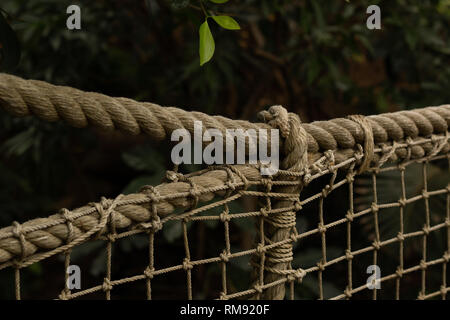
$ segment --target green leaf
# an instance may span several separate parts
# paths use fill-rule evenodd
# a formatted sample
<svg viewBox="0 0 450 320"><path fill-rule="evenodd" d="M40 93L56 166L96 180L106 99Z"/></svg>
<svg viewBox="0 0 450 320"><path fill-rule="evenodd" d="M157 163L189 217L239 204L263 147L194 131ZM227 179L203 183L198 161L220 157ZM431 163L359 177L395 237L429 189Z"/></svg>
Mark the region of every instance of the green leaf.
<svg viewBox="0 0 450 320"><path fill-rule="evenodd" d="M215 50L215 46L214 39L211 32L208 24L206 20L205 21L199 28L200 42L199 46L200 64L201 66L207 62L211 59L213 55Z"/></svg>
<svg viewBox="0 0 450 320"><path fill-rule="evenodd" d="M228 0L209 0L212 2L218 4L222 4L228 2Z"/></svg>
<svg viewBox="0 0 450 320"><path fill-rule="evenodd" d="M316 1L312 1L311 4L312 4L316 19L318 27L320 28L324 28L326 26L325 19L323 13L323 12L320 6Z"/></svg>
<svg viewBox="0 0 450 320"><path fill-rule="evenodd" d="M0 14L0 70L5 71L13 71L18 64L20 59L20 46L19 42L15 33L1 13Z"/></svg>
<svg viewBox="0 0 450 320"><path fill-rule="evenodd" d="M238 30L241 28L240 27L236 20L229 16L222 15L220 16L212 16L212 17L216 22L218 24L223 28L229 30Z"/></svg>

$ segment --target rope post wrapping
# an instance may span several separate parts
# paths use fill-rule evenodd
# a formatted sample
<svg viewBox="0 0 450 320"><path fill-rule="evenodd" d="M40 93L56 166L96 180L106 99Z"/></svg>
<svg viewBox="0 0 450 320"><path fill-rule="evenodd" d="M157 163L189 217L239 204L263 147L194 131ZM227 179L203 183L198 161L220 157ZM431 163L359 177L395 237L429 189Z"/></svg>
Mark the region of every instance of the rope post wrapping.
<svg viewBox="0 0 450 320"><path fill-rule="evenodd" d="M263 215L264 231L264 244L259 244L259 249L253 257L252 262L255 267L253 271L254 287L256 294L253 298L259 299L276 300L285 299L285 282L277 283L277 281L298 276L299 272L291 268L293 241L286 241L296 234L296 214L294 210L271 213ZM299 172L308 165L307 150L307 134L301 125L300 119L296 114L288 113L286 109L281 106L271 106L268 111L261 112L258 116L273 128L280 130L280 136L284 139L283 148L279 153L282 158L281 169L290 171ZM299 200L299 194L303 185L299 185L274 187L273 192L297 194L296 198L290 199L276 200L271 203L271 211L294 206ZM294 176L283 176L283 179L299 179ZM278 179L275 175L274 180ZM284 243L275 245L280 242Z"/></svg>

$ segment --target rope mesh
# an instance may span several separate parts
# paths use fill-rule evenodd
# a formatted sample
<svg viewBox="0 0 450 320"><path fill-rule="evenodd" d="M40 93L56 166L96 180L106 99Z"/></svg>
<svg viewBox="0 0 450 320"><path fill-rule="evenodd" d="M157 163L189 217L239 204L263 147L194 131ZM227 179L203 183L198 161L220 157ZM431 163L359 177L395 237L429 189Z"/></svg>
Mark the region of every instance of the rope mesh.
<svg viewBox="0 0 450 320"><path fill-rule="evenodd" d="M166 181L156 186L146 186L138 193L106 199L72 210L63 209L55 215L19 223L0 229L0 279L3 288L14 286L15 298L43 297L64 299L87 298L138 298L292 299L409 298L428 299L447 299L449 288L447 283L450 254L450 208L449 145L450 105L446 105L370 116L357 115L325 121L302 123L299 116L275 105L258 115L262 123L253 123L121 98L116 98L0 73L0 108L16 116L32 115L47 121L61 120L75 127L91 126L104 131L118 130L128 134L146 134L151 141L165 141L176 129L184 129L193 134L195 121L202 121L206 128L217 128L225 140L227 129L280 130L281 170L274 176L261 176L261 165L216 165L188 174L181 174L176 168L166 173ZM70 289L68 268L80 265L82 273L82 289ZM37 277L44 279L38 287L29 279ZM257 142L245 140L246 151Z"/></svg>
<svg viewBox="0 0 450 320"><path fill-rule="evenodd" d="M158 299L159 293L153 284L158 282L158 288L174 286L172 274L184 273L184 295L171 298L202 298L200 283L193 284L193 274L201 268L207 267L219 273L221 281L211 284L217 288L206 298L229 299L254 299L267 298L263 293L272 288L287 287L285 298L294 299L310 297L322 299L345 299L361 297L367 298L368 291L374 300L383 292L383 297L400 299L405 286L408 298L413 291L418 299L446 298L449 290L447 283L447 266L450 256L450 187L448 183L449 153L435 155L449 136L444 135L421 140L421 144L432 143L435 151L428 156L412 160L407 159L399 163L372 167L359 176L356 166L363 156L363 152L336 165L333 152L327 152L305 172L280 171L277 177L249 181L237 166L214 166L190 175L169 171L167 175L171 183L188 182L190 191L162 196L155 187L144 187L142 191L146 196L141 205L147 205L151 213L150 222L138 223L127 231L118 231L116 207L121 205L121 197L111 201L104 199L93 207L100 217L99 228L92 228L88 239L102 241L105 250L104 273L97 284L81 290L71 290L66 286L68 275L65 271L71 263L77 264L72 257L76 217L65 208L59 215L69 231L67 244L73 244L65 248L63 243L52 253L25 256L3 264L1 268L14 269L15 298L21 299L21 274L36 262L57 254L64 256L60 264L61 291L53 294L60 299L99 298L101 294L107 299L121 297L113 295L119 288L146 284L141 296L150 299ZM145 258L145 266L133 268L134 273L122 278L115 278L114 262L126 260L126 255L115 259L114 247L120 240L144 235L147 237L148 253ZM217 245L217 256L195 258L192 252L199 243L191 243L191 225L214 221L223 225L222 244ZM182 231L183 254L175 257L178 262L170 265L158 260L157 243L165 240L158 235L169 224L178 224ZM212 192L197 185L194 177L218 170L223 171L227 177L218 195L206 203L198 200L202 195ZM233 242L235 220L254 220L256 231L253 243L245 248ZM244 258L251 264L253 275L246 288L237 288L230 279L234 275L233 261ZM397 174L399 193L394 201L387 201L380 194L380 181ZM169 199L173 202L188 202L188 209L163 217L158 216L157 204ZM369 265L380 265L381 271L380 286L391 290L369 289L366 283L368 276L364 269ZM289 236L279 241L274 241L267 237L266 227L289 228ZM27 251L23 234L37 229L27 230L26 226L14 223L12 233L22 247L22 253ZM410 231L405 224L406 208L413 206L414 221L423 221L422 227ZM444 176L444 184L430 189L429 172L437 167ZM394 215L398 219L397 234L386 238L381 221L395 220ZM306 183L309 185L299 194L276 192L282 187ZM362 241L352 239L352 232L358 228L367 228L367 246L361 246ZM421 189L410 191L405 180L411 169ZM327 206L335 193L341 200L343 195L348 197L346 206ZM443 247L439 257L429 257L427 248L431 245ZM288 199L293 205L274 209L273 202ZM245 203L247 211L235 212L231 209L236 202ZM392 154L393 147L374 149L379 155ZM411 265L412 248L420 250L420 258ZM431 205L436 198L446 206L436 210ZM440 275L440 288L434 285L436 274ZM395 265L395 269L385 273L385 265ZM276 274L276 281L267 281L269 274ZM283 213L296 211L293 219ZM287 268L277 268L278 263L285 263ZM250 279L250 268L243 275ZM372 199L364 203L364 197ZM398 143L397 148L406 147Z"/></svg>

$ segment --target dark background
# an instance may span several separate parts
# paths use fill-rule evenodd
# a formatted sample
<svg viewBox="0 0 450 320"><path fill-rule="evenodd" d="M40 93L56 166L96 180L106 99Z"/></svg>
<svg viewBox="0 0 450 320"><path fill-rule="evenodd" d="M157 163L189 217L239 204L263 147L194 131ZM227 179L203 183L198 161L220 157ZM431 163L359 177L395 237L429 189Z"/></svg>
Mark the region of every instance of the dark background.
<svg viewBox="0 0 450 320"><path fill-rule="evenodd" d="M198 28L204 18L197 1L97 0L93 1L39 0L28 1L3 0L0 4L4 16L15 32L21 45L21 63L11 73L26 78L36 79L116 96L120 96L240 119L255 120L257 112L275 104L280 104L300 115L303 121L323 120L350 114L374 114L447 103L450 99L450 4L449 0L393 1L345 1L313 0L286 1L260 0L230 1L223 5L205 4L213 11L229 14L240 23L241 31L222 30L213 22L209 22L216 42L216 51L212 60L201 68L198 64ZM145 136L126 137L119 134L105 135L90 129L74 129L59 123L46 123L32 118L18 119L1 112L0 120L0 227L53 213L63 207L74 208L104 196L111 198L120 193L137 192L142 185L160 183L165 169L169 169L169 147L151 145ZM66 30L66 8L73 3L81 6L82 30ZM367 30L366 25L366 9L371 3L381 6L382 30ZM104 257L100 257L99 246L93 245L80 255L93 262L90 273L95 276L102 272ZM44 268L37 264L30 270L30 292L46 281ZM137 238L119 246L125 252L139 252L145 245L145 240ZM180 236L180 228L167 228L163 240L175 247ZM215 225L193 229L194 237L204 238L215 231ZM0 296L11 297L12 287L10 292L0 290ZM236 232L246 233L246 226L238 226ZM200 298L213 294L206 289ZM62 275L62 265L54 268ZM252 237L238 236L246 241ZM49 289L48 296L54 296L54 292ZM186 172L196 167L184 167ZM169 292L162 297L174 297ZM180 283L180 293L185 290Z"/></svg>

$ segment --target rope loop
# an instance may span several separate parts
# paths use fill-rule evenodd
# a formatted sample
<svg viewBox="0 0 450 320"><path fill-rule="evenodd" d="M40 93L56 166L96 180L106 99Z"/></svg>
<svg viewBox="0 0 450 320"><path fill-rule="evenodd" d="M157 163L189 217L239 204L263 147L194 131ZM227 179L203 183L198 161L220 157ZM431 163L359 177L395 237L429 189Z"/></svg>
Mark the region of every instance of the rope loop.
<svg viewBox="0 0 450 320"><path fill-rule="evenodd" d="M306 130L301 125L301 121L299 116L293 113L289 113L285 108L279 105L275 105L266 110L262 111L258 114L258 118L270 125L272 128L280 130L281 137L284 138L284 148L283 152L284 158L282 162L282 168L291 171L298 172L307 167L307 156L308 142Z"/></svg>
<svg viewBox="0 0 450 320"><path fill-rule="evenodd" d="M354 256L351 252L351 251L347 249L345 252L346 259L348 260L352 260L354 257Z"/></svg>
<svg viewBox="0 0 450 320"><path fill-rule="evenodd" d="M350 299L352 296L352 290L347 286L344 291L344 293L346 297L346 298Z"/></svg>
<svg viewBox="0 0 450 320"><path fill-rule="evenodd" d="M154 274L155 270L154 268L150 268L148 265L144 271L144 274L148 280L149 278L150 280L154 278Z"/></svg>
<svg viewBox="0 0 450 320"><path fill-rule="evenodd" d="M297 280L298 283L301 283L303 279L307 274L307 273L304 269L300 268L299 269L293 270L293 272L288 276L288 280L292 282L296 280Z"/></svg>
<svg viewBox="0 0 450 320"><path fill-rule="evenodd" d="M166 172L165 179L169 182L177 182L183 178L185 176L181 173L173 171L169 170L168 170Z"/></svg>
<svg viewBox="0 0 450 320"><path fill-rule="evenodd" d="M347 221L352 222L353 222L354 218L353 213L352 211L348 210L346 216L345 216L347 220Z"/></svg>
<svg viewBox="0 0 450 320"><path fill-rule="evenodd" d="M22 225L16 221L14 221L13 224L13 230L12 230L14 237L15 237L19 240L21 248L21 259L24 259L26 255L26 242L24 234L22 229Z"/></svg>
<svg viewBox="0 0 450 320"><path fill-rule="evenodd" d="M191 261L187 258L185 258L182 265L184 270L187 271L193 269L193 265Z"/></svg>
<svg viewBox="0 0 450 320"><path fill-rule="evenodd" d="M63 289L65 290L62 290L59 296L57 297L61 300L68 300L68 295L69 295L67 291L68 290Z"/></svg>
<svg viewBox="0 0 450 320"><path fill-rule="evenodd" d="M220 255L221 260L226 263L229 261L229 254L224 250Z"/></svg>
<svg viewBox="0 0 450 320"><path fill-rule="evenodd" d="M104 281L102 285L102 290L106 292L107 291L111 291L113 287L110 280L108 278L104 278Z"/></svg>
<svg viewBox="0 0 450 320"><path fill-rule="evenodd" d="M397 268L395 273L396 273L397 278L399 278L399 279L403 277L404 270L402 269L404 268L399 267Z"/></svg>
<svg viewBox="0 0 450 320"><path fill-rule="evenodd" d="M364 154L362 162L358 171L358 173L365 172L370 166L372 160L374 156L374 138L372 128L369 121L365 116L361 115L351 115L347 117L347 118L359 124L363 131L364 137L364 146L363 150L364 150L363 154Z"/></svg>

